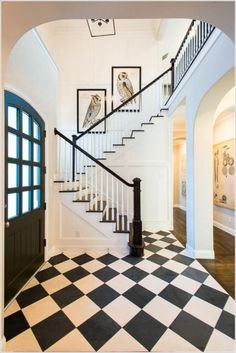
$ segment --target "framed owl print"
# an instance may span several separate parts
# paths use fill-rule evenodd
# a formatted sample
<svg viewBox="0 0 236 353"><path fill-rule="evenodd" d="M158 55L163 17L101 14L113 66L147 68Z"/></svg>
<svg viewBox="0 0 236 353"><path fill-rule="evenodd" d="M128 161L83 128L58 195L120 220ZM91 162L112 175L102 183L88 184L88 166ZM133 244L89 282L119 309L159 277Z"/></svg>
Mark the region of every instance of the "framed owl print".
<svg viewBox="0 0 236 353"><path fill-rule="evenodd" d="M103 118L107 113L107 100L106 89L77 89L77 132L80 133L86 130L91 127ZM106 133L106 122L104 121L96 126L91 132L101 132Z"/></svg>
<svg viewBox="0 0 236 353"><path fill-rule="evenodd" d="M141 66L113 66L112 69L112 110L118 107L126 101L141 89ZM133 99L123 106L117 111L121 112L139 112L141 104L141 95L139 95Z"/></svg>

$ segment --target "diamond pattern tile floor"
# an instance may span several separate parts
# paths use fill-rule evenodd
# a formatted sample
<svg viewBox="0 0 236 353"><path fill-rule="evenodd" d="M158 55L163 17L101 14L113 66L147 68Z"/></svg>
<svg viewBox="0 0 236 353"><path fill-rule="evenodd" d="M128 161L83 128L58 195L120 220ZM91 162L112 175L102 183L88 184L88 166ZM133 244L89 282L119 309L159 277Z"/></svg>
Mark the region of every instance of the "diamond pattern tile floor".
<svg viewBox="0 0 236 353"><path fill-rule="evenodd" d="M115 252L107 253L103 251L69 252L58 254L49 260L5 311L5 324L6 350L11 351L121 351L198 352L203 351L234 352L235 310L234 301L198 262L182 253L184 249L171 232L161 231L153 233L144 230L145 253L143 258L137 258Z"/></svg>

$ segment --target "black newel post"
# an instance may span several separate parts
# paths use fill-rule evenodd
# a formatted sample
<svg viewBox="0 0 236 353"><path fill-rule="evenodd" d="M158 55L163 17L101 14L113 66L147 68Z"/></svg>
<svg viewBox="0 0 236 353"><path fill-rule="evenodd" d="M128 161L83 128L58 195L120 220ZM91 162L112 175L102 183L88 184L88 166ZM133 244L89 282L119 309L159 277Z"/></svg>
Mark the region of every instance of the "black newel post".
<svg viewBox="0 0 236 353"><path fill-rule="evenodd" d="M143 256L144 252L144 242L142 238L142 231L141 210L141 191L140 187L141 179L137 178L135 178L134 180L133 178L134 187L133 192L134 190L134 212L132 225L131 229L129 245L131 250L131 255L138 257L139 257Z"/></svg>
<svg viewBox="0 0 236 353"><path fill-rule="evenodd" d="M74 183L75 179L75 172L76 174L75 168L75 164L76 150L74 146L72 148L72 180ZM76 135L72 135L72 140L75 145L76 143Z"/></svg>
<svg viewBox="0 0 236 353"><path fill-rule="evenodd" d="M174 89L174 82L175 78L174 75L175 77L174 72L174 67L175 59L172 58L170 61L171 65L171 92L173 95Z"/></svg>

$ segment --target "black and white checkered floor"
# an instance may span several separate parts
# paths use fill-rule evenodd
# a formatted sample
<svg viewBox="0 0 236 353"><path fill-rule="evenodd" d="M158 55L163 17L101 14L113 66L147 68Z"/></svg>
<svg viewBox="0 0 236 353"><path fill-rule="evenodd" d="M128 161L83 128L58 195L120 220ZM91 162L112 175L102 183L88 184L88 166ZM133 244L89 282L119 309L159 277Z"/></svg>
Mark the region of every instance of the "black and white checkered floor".
<svg viewBox="0 0 236 353"><path fill-rule="evenodd" d="M6 351L135 351L184 352L205 351L234 352L234 301L203 267L195 260L182 254L183 248L172 233L160 231L154 234L144 231L145 243L145 258L136 258L112 252L95 252L79 253L65 252L52 257L29 283L17 298L5 311L5 323Z"/></svg>

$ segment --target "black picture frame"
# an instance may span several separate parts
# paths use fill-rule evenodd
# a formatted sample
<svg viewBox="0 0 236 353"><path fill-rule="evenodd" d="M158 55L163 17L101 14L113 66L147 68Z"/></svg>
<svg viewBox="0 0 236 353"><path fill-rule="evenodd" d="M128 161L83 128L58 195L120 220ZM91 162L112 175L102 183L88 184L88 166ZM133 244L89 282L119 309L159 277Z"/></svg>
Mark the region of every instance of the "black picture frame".
<svg viewBox="0 0 236 353"><path fill-rule="evenodd" d="M125 96L128 98L132 95L138 92L141 88L141 66L112 66L111 71L111 82L112 88L111 86L112 97L111 106L112 110L116 108L120 105L125 101ZM126 105L117 111L122 112L140 112L141 106L141 94L135 98L135 99L131 101ZM119 74L123 74L122 76L124 80L128 80L128 91L126 90L123 91L123 96L119 93L118 86ZM121 81L120 88L120 92L122 92L124 86ZM127 77L125 78L123 73L126 73ZM131 82L131 86L129 85ZM130 90L131 87L131 92Z"/></svg>
<svg viewBox="0 0 236 353"><path fill-rule="evenodd" d="M86 89L77 89L77 133L81 133L85 131L92 126L98 121L105 117L107 113L107 89L88 88ZM90 119L87 115L91 103L94 107L94 114L96 114L96 105L98 110L100 104L100 109L97 115L94 116L94 119L91 114L91 122L85 122L86 116ZM93 129L90 133L106 133L106 120ZM90 109L90 115L91 113L91 107ZM100 98L100 103L99 101Z"/></svg>

